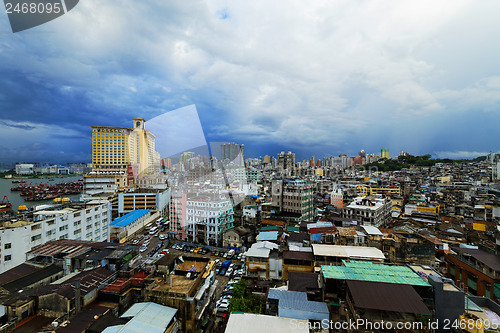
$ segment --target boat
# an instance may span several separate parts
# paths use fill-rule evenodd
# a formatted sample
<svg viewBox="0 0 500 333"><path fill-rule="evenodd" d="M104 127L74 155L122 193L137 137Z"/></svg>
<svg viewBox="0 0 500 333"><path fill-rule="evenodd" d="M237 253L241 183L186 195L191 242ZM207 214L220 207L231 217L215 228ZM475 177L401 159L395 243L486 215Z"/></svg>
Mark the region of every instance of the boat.
<svg viewBox="0 0 500 333"><path fill-rule="evenodd" d="M4 178L7 179L11 179L12 178L12 174L7 174L7 176L6 174Z"/></svg>
<svg viewBox="0 0 500 333"><path fill-rule="evenodd" d="M12 206L12 205L9 201L6 195L0 203L0 212L6 212L10 210Z"/></svg>

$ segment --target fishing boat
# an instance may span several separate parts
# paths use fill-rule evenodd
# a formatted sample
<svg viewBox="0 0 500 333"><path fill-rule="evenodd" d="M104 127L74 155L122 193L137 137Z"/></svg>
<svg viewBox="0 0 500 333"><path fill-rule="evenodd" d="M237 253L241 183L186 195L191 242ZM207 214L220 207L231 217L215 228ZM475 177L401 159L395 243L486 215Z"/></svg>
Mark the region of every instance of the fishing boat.
<svg viewBox="0 0 500 333"><path fill-rule="evenodd" d="M12 205L9 201L6 195L0 203L0 212L6 212L10 210L12 206Z"/></svg>

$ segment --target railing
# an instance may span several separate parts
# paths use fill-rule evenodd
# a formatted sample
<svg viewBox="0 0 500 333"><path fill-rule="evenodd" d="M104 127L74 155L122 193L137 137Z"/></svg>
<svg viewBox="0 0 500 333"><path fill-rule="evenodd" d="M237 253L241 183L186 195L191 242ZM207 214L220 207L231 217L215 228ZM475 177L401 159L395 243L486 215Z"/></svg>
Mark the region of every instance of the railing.
<svg viewBox="0 0 500 333"><path fill-rule="evenodd" d="M474 262L462 256L458 255L454 255L452 254L451 256L456 259L475 269L485 275L493 279L497 279L495 272L491 273L482 267L478 265Z"/></svg>

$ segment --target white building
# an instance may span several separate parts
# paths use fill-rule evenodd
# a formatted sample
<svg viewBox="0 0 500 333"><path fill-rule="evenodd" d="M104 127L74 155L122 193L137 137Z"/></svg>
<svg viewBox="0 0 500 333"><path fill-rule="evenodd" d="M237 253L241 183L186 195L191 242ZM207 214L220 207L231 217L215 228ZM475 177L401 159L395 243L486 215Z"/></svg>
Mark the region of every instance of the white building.
<svg viewBox="0 0 500 333"><path fill-rule="evenodd" d="M33 174L34 172L34 164L16 164L15 171L16 169L16 174L20 175L24 175Z"/></svg>
<svg viewBox="0 0 500 333"><path fill-rule="evenodd" d="M390 222L392 217L392 201L379 195L371 195L373 196L357 197L344 209L344 217L352 219L357 221L359 225L372 225L378 227Z"/></svg>
<svg viewBox="0 0 500 333"><path fill-rule="evenodd" d="M36 211L25 219L5 221L0 224L0 273L20 264L26 260L26 253L35 247L49 241L61 239L69 239L93 241L109 241L110 237L110 233L109 228L111 216L111 204L107 201L100 201L96 200L85 204L74 204L62 209L58 206L53 206L46 209Z"/></svg>
<svg viewBox="0 0 500 333"><path fill-rule="evenodd" d="M210 244L215 245L217 241L221 240L222 234L225 231L232 228L234 224L233 209L231 201L227 198L221 197L197 196L187 198L186 207L186 229L188 237L195 242Z"/></svg>

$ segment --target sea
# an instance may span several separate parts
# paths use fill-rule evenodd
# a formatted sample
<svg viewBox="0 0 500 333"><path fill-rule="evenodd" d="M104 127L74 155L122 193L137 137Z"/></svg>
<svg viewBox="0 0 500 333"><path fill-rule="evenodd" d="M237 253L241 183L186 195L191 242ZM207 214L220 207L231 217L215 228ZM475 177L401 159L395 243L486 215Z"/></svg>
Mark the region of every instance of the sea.
<svg viewBox="0 0 500 333"><path fill-rule="evenodd" d="M33 187L41 183L46 184L51 184L67 182L74 182L83 177L80 176L71 176L73 177L43 178L35 178L37 179L26 178L6 179L0 178L0 200L1 202L5 195L9 201L12 205L12 210L17 210L20 205L25 205L28 207L32 207L45 204L49 204L53 203L53 199L40 201L24 201L23 197L21 196L21 192L17 191L11 191L10 189L20 184L11 182L14 180L21 180L25 181L28 186L31 182ZM73 195L64 195L64 197L68 197L72 201L79 201L81 194L75 194Z"/></svg>

